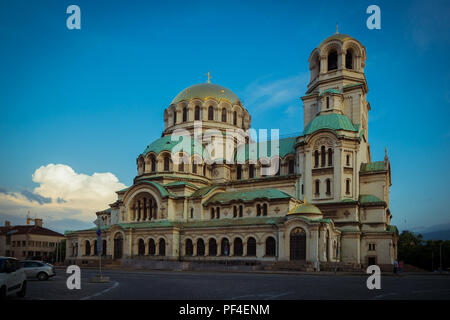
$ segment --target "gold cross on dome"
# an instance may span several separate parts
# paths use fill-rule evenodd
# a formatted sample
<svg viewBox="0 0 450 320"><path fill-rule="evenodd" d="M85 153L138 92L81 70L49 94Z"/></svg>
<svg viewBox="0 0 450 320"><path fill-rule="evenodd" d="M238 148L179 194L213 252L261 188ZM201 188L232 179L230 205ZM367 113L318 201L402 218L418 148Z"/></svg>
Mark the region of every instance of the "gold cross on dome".
<svg viewBox="0 0 450 320"><path fill-rule="evenodd" d="M210 83L211 75L210 77L210 73L208 70L207 76L208 78L207 83Z"/></svg>

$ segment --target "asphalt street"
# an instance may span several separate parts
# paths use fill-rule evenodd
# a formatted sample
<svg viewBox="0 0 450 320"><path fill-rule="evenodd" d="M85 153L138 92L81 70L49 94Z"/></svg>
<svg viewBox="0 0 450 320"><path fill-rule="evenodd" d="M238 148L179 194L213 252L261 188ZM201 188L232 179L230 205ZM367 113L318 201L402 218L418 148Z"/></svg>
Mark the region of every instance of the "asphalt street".
<svg viewBox="0 0 450 320"><path fill-rule="evenodd" d="M381 290L368 290L366 283L368 275L298 274L239 273L144 271L106 270L103 274L110 277L110 283L91 283L90 279L98 273L95 269L81 269L81 290L68 290L66 283L68 276L63 269L58 269L56 276L46 281L29 280L27 296L23 299L51 300L58 299L94 300L131 299L135 300L148 299L175 299L190 300L203 299L250 300L334 299L450 299L450 275L401 275L397 276L390 274L381 276Z"/></svg>

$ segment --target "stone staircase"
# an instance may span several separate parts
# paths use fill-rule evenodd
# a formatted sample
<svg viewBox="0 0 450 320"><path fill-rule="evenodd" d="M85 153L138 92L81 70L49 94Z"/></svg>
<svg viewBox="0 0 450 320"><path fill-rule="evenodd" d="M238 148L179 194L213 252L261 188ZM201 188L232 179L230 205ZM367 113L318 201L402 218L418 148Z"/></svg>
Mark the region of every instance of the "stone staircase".
<svg viewBox="0 0 450 320"><path fill-rule="evenodd" d="M362 272L362 268L360 264L348 262L321 262L320 265L320 270L322 271L335 272L333 271L340 272Z"/></svg>
<svg viewBox="0 0 450 320"><path fill-rule="evenodd" d="M278 261L268 265L264 267L264 270L269 271L295 271L312 272L316 271L314 265L314 263L305 261Z"/></svg>

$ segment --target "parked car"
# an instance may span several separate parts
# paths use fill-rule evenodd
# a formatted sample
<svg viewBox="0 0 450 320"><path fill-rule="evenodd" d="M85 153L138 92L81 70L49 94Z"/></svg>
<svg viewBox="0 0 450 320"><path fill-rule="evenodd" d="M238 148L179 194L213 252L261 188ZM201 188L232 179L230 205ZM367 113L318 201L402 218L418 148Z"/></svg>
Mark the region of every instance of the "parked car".
<svg viewBox="0 0 450 320"><path fill-rule="evenodd" d="M42 281L48 279L48 278L56 275L55 270L53 266L47 263L41 261L27 260L23 260L25 261L20 261L20 263L25 273L28 278L36 278Z"/></svg>
<svg viewBox="0 0 450 320"><path fill-rule="evenodd" d="M0 257L0 298L4 298L10 295L15 294L19 297L24 297L26 294L27 282L25 273L18 260L14 258L10 257Z"/></svg>

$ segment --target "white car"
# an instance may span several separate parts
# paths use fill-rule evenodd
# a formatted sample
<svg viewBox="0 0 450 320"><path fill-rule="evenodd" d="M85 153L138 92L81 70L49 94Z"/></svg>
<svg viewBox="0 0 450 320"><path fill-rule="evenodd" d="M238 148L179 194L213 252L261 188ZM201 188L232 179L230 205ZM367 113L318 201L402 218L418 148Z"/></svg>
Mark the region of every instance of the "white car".
<svg viewBox="0 0 450 320"><path fill-rule="evenodd" d="M25 261L20 261L20 264L28 278L36 278L40 280L46 280L56 275L53 265L40 261L28 260L23 260Z"/></svg>
<svg viewBox="0 0 450 320"><path fill-rule="evenodd" d="M10 257L0 257L0 298L5 298L5 297L16 293L18 297L24 297L26 293L26 285L27 287L26 275L19 262L17 259Z"/></svg>

